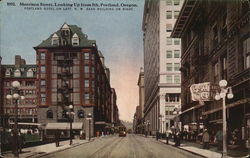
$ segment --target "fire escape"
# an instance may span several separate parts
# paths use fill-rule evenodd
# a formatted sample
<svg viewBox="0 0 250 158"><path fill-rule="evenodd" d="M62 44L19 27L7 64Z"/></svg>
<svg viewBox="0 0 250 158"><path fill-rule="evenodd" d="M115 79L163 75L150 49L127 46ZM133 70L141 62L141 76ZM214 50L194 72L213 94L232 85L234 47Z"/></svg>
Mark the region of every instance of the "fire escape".
<svg viewBox="0 0 250 158"><path fill-rule="evenodd" d="M57 60L58 66L58 68L61 68L61 73L58 73L58 80L61 80L61 84L59 85L58 86L58 95L59 93L61 97L60 98L58 101L58 107L59 105L62 109L62 117L57 120L60 122L66 122L70 119L68 119L68 115L66 113L69 108L68 107L69 105L73 105L73 103L71 97L70 98L72 91L73 93L73 88L71 87L70 82L73 76L72 72L70 71L73 65L73 61L70 57L69 54L64 54L63 58Z"/></svg>

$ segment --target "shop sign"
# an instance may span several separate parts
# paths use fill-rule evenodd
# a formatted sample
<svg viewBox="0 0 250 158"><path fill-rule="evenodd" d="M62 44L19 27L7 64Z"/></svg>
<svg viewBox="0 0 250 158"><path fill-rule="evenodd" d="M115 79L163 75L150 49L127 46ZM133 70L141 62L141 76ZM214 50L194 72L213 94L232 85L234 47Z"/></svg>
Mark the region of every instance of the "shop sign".
<svg viewBox="0 0 250 158"><path fill-rule="evenodd" d="M190 89L193 102L194 101L210 101L214 100L215 94L216 96L216 91L220 90L219 89L219 86L215 84L213 84L209 82L207 82L203 83L195 84L191 85Z"/></svg>

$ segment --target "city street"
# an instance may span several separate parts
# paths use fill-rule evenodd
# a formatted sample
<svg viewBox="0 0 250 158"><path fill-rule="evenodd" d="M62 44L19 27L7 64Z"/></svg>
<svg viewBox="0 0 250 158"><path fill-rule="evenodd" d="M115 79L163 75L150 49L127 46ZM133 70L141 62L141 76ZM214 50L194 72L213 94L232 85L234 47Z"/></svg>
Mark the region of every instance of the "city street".
<svg viewBox="0 0 250 158"><path fill-rule="evenodd" d="M199 157L192 154L176 148L170 145L167 145L163 143L156 141L155 138L146 138L142 136L132 135L132 134L125 137L118 137L117 135L113 136L107 136L103 138L96 138L96 140L90 143L81 145L74 148L51 154L45 156L51 158L63 157L82 158L169 158L187 158L191 157L194 158Z"/></svg>

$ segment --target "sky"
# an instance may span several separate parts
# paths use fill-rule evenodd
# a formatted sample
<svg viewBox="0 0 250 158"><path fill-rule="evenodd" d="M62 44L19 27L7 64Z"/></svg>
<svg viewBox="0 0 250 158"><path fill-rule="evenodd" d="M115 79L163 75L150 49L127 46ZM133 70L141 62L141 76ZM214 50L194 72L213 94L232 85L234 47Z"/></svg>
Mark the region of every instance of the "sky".
<svg viewBox="0 0 250 158"><path fill-rule="evenodd" d="M120 119L130 121L132 121L135 110L139 102L138 95L139 92L137 84L140 69L143 65L143 42L142 21L144 4L144 0L12 0L4 0L0 2L0 54L2 57L2 64L14 64L14 55L20 55L25 59L28 64L35 64L35 51L33 48L49 37L53 33L59 29L65 22L70 25L76 25L82 28L83 33L88 34L88 39L97 41L98 48L103 54L105 58L105 65L110 68L111 76L111 86L116 89L117 97L117 104L119 109ZM20 6L20 2L27 3L35 3L41 5L40 2L47 4L54 3L60 4L65 3L71 4L75 3L80 4L88 4L97 3L100 7L101 3L108 4L136 4L133 10L125 11L124 10L118 11L114 10L112 11L86 10L87 7L82 7L84 10L80 10L81 7L75 7L78 9L74 11L74 7L68 7L72 10L66 10L62 11L56 10L57 6L52 10L25 10L24 6ZM14 2L16 6L7 5L7 2ZM111 7L101 7L106 9Z"/></svg>

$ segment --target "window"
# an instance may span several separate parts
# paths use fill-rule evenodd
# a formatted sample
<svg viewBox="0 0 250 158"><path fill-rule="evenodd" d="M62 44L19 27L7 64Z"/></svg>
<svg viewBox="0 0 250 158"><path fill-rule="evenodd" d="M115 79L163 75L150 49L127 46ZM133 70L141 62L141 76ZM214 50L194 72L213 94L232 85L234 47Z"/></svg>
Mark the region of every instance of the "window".
<svg viewBox="0 0 250 158"><path fill-rule="evenodd" d="M89 59L89 53L84 53L84 59L87 60Z"/></svg>
<svg viewBox="0 0 250 158"><path fill-rule="evenodd" d="M166 82L168 83L172 83L172 75L167 75L166 78Z"/></svg>
<svg viewBox="0 0 250 158"><path fill-rule="evenodd" d="M180 58L180 50L174 50L174 58Z"/></svg>
<svg viewBox="0 0 250 158"><path fill-rule="evenodd" d="M33 77L33 73L32 69L29 69L27 72L27 77Z"/></svg>
<svg viewBox="0 0 250 158"><path fill-rule="evenodd" d="M172 30L172 24L166 24L166 30L167 32L171 32Z"/></svg>
<svg viewBox="0 0 250 158"><path fill-rule="evenodd" d="M180 82L180 75L175 75L174 78L174 83L175 83L179 84Z"/></svg>
<svg viewBox="0 0 250 158"><path fill-rule="evenodd" d="M45 73L46 71L46 67L45 66L41 66L41 73Z"/></svg>
<svg viewBox="0 0 250 158"><path fill-rule="evenodd" d="M40 83L41 88L42 87L46 86L46 84L45 80L41 80Z"/></svg>
<svg viewBox="0 0 250 158"><path fill-rule="evenodd" d="M166 19L172 19L172 11L166 11Z"/></svg>
<svg viewBox="0 0 250 158"><path fill-rule="evenodd" d="M78 46L79 44L79 38L72 38L72 45L74 46Z"/></svg>
<svg viewBox="0 0 250 158"><path fill-rule="evenodd" d="M57 34L55 33L54 33L51 39L51 45L55 45L53 46L59 45L59 38Z"/></svg>
<svg viewBox="0 0 250 158"><path fill-rule="evenodd" d="M79 38L77 34L75 33L72 37L72 45L74 46L78 46L79 44Z"/></svg>
<svg viewBox="0 0 250 158"><path fill-rule="evenodd" d="M222 79L228 80L227 79L227 56L225 55L221 57L221 75Z"/></svg>
<svg viewBox="0 0 250 158"><path fill-rule="evenodd" d="M217 45L218 43L218 32L217 23L214 23L213 27L212 25L212 36L213 34L212 41L213 47Z"/></svg>
<svg viewBox="0 0 250 158"><path fill-rule="evenodd" d="M166 0L166 5L172 5L172 0Z"/></svg>
<svg viewBox="0 0 250 158"><path fill-rule="evenodd" d="M177 19L179 15L179 11L174 11L174 18Z"/></svg>
<svg viewBox="0 0 250 158"><path fill-rule="evenodd" d="M167 50L167 54L166 57L168 58L172 58L172 51L171 50Z"/></svg>
<svg viewBox="0 0 250 158"><path fill-rule="evenodd" d="M180 45L180 39L174 39L174 45Z"/></svg>
<svg viewBox="0 0 250 158"><path fill-rule="evenodd" d="M172 63L167 63L167 71L172 71Z"/></svg>
<svg viewBox="0 0 250 158"><path fill-rule="evenodd" d="M218 60L214 65L214 83L217 83L219 80L219 65Z"/></svg>
<svg viewBox="0 0 250 158"><path fill-rule="evenodd" d="M167 45L172 45L172 38L167 37L166 42Z"/></svg>
<svg viewBox="0 0 250 158"><path fill-rule="evenodd" d="M95 73L95 67L93 65L91 68L91 73Z"/></svg>
<svg viewBox="0 0 250 158"><path fill-rule="evenodd" d="M21 77L21 71L18 69L16 69L14 73L14 76L17 77Z"/></svg>
<svg viewBox="0 0 250 158"><path fill-rule="evenodd" d="M6 78L7 77L10 77L11 71L10 73L10 69L7 69L5 73Z"/></svg>
<svg viewBox="0 0 250 158"><path fill-rule="evenodd" d="M250 38L247 38L247 39L243 41L243 59L244 61L243 60L244 65L244 69L250 68Z"/></svg>
<svg viewBox="0 0 250 158"><path fill-rule="evenodd" d="M174 5L179 5L180 4L180 0L174 0Z"/></svg>
<svg viewBox="0 0 250 158"><path fill-rule="evenodd" d="M96 87L95 86L95 82L96 81L92 80L92 88Z"/></svg>
<svg viewBox="0 0 250 158"><path fill-rule="evenodd" d="M44 103L46 102L46 94L43 94L42 92L41 97L41 102Z"/></svg>
<svg viewBox="0 0 250 158"><path fill-rule="evenodd" d="M47 118L53 119L51 118L53 118L53 114L52 110L48 110L47 113Z"/></svg>
<svg viewBox="0 0 250 158"><path fill-rule="evenodd" d="M169 102L179 102L180 100L180 94L173 93L171 94L166 94L166 101Z"/></svg>
<svg viewBox="0 0 250 158"><path fill-rule="evenodd" d="M180 67L180 63L174 63L174 71L179 71Z"/></svg>
<svg viewBox="0 0 250 158"><path fill-rule="evenodd" d="M84 87L87 88L89 87L89 80L84 80Z"/></svg>
<svg viewBox="0 0 250 158"><path fill-rule="evenodd" d="M40 59L42 60L46 59L44 58L46 57L44 52L40 54Z"/></svg>
<svg viewBox="0 0 250 158"><path fill-rule="evenodd" d="M84 66L84 71L85 73L89 73L89 66L87 65Z"/></svg>
<svg viewBox="0 0 250 158"><path fill-rule="evenodd" d="M84 102L85 104L89 104L90 97L89 93L85 93L84 96Z"/></svg>

